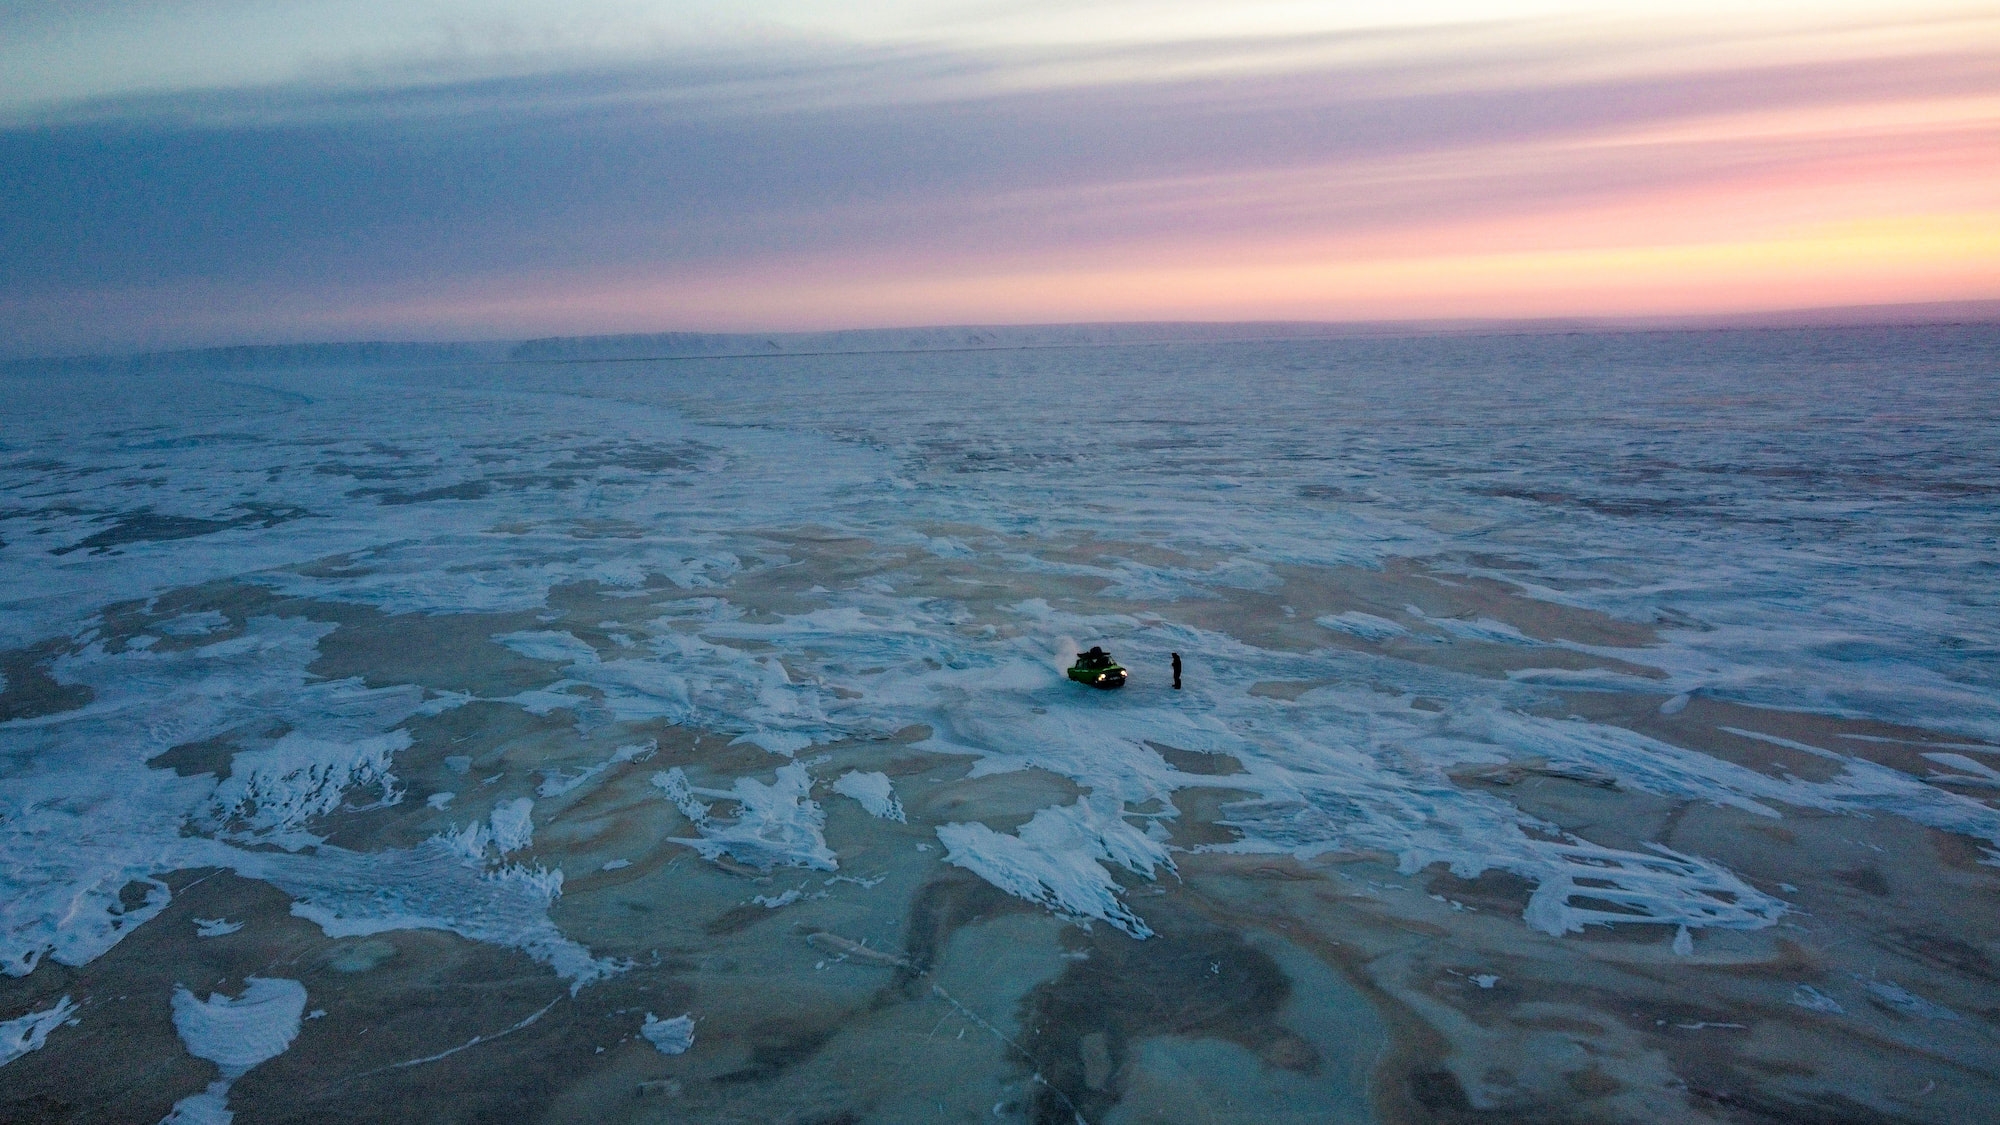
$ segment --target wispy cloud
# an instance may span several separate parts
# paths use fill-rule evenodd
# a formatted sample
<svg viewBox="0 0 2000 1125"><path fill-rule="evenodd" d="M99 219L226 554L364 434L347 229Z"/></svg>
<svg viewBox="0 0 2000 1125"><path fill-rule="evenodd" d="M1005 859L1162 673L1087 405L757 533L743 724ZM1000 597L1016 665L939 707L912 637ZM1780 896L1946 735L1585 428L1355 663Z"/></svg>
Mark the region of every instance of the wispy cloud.
<svg viewBox="0 0 2000 1125"><path fill-rule="evenodd" d="M799 33L717 39L705 52L662 39L633 60L554 65L564 52L524 53L518 74L384 67L366 78L95 95L17 107L0 140L9 221L0 227L0 345L22 352L293 335L439 335L1121 316L1315 316L1578 312L2000 296L1964 259L2000 228L2000 20L1820 21L1774 38L1783 23L1634 34L1630 26L1529 14L1522 19L1097 41L947 45L914 33L816 42Z"/></svg>

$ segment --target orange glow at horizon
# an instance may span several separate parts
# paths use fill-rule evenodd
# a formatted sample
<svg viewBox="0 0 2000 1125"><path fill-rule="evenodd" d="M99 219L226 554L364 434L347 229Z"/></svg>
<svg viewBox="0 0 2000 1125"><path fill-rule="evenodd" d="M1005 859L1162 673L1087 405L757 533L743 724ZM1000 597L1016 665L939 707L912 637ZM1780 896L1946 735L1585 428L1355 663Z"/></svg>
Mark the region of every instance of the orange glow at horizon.
<svg viewBox="0 0 2000 1125"><path fill-rule="evenodd" d="M412 323L516 321L590 325L608 331L639 323L748 331L926 324L1143 320L1363 320L1723 314L1811 307L2000 298L2000 211L1834 223L1762 240L1441 255L994 273L833 277L805 274L746 277L691 286L653 283L598 290L479 295L435 303L400 302L370 312L409 315ZM740 317L747 306L764 312L755 320Z"/></svg>
<svg viewBox="0 0 2000 1125"><path fill-rule="evenodd" d="M1275 319L1338 320L1729 314L1811 307L2000 298L2000 97L1715 118L1659 129L1536 146L1507 146L1222 180L1120 187L1101 207L1187 209L1188 228L1156 241L998 254L902 254L770 262L669 276L515 278L421 298L400 295L342 311L368 323L511 325L548 333L674 329L764 331L948 323ZM1640 184L1621 196L1568 208L1532 198L1510 212L1449 222L1426 212L1403 222L1346 227L1313 221L1316 199L1414 192L1438 180L1504 181L1518 172L1590 171L1632 156L1644 165L1713 163L1715 172L1681 187ZM1213 231L1215 217L1296 212L1303 217L1283 230Z"/></svg>
<svg viewBox="0 0 2000 1125"><path fill-rule="evenodd" d="M499 268L257 296L266 331L336 338L401 333L436 339L665 331L782 331L923 325L1163 320L1414 320L1729 315L1819 307L2000 299L2000 71L1923 85L1898 72L1878 88L1800 92L1789 86L1733 110L1673 89L1649 106L1483 131L1409 130L1410 143L1252 154L1255 158L1145 162L1091 176L997 177L994 189L961 197L913 191L813 201L800 226L891 232L881 239L818 240L810 234L690 258ZM159 319L192 336L230 332L241 298L191 284L171 291L112 291L93 299L175 306ZM677 220L672 214L624 218L599 230L640 245ZM744 227L776 221L753 213Z"/></svg>

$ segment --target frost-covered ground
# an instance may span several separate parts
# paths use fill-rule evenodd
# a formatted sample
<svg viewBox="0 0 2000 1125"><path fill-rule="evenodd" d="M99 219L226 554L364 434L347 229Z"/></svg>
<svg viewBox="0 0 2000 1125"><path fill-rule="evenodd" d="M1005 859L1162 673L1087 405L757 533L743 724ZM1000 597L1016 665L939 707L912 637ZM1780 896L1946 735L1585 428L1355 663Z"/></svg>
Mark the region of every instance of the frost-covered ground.
<svg viewBox="0 0 2000 1125"><path fill-rule="evenodd" d="M0 1111L28 1119L941 1120L1972 1120L2000 1089L2000 350L2000 329L1967 328L1049 346L1023 350L122 375L14 374L0 395ZM1128 689L1098 694L1062 678L1067 653L1096 642L1133 670Z"/></svg>

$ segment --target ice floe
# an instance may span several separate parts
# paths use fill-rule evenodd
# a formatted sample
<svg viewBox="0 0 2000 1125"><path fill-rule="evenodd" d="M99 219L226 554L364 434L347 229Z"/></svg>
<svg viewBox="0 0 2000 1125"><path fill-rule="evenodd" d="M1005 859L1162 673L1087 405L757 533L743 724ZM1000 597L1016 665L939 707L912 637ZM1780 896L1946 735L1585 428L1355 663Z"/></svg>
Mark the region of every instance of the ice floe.
<svg viewBox="0 0 2000 1125"><path fill-rule="evenodd" d="M1770 926L1785 908L1705 857L1560 839L1503 800L1452 783L1456 765L1533 760L1615 786L1777 818L1796 810L1897 817L2000 845L2000 812L1940 784L1982 790L1994 771L1933 750L1927 779L1842 754L1829 780L1771 776L1616 726L1543 718L1544 688L1633 690L1641 678L1609 667L1515 669L1509 682L1383 658L1367 645L1301 652L1163 618L1141 603L1203 603L1270 589L1295 568L1380 567L1410 555L1653 631L1642 648L1538 640L1494 616L1348 611L1315 618L1325 628L1375 642L1407 636L1643 662L1665 675L1642 683L1678 715L1695 696L2000 736L1979 528L1949 490L1856 509L1788 491L1754 425L1647 432L1649 473L1614 482L1597 468L1627 456L1631 427L1596 423L1497 454L1493 438L1520 421L1550 426L1545 397L1496 398L1493 415L1442 427L1423 381L1366 389L1359 421L1308 401L1242 413L1237 390L1187 384L1202 419L1196 461L1177 460L1186 421L1146 422L1112 386L1083 402L1065 379L1059 410L1031 383L939 369L950 391L885 400L802 360L768 378L669 390L650 374L598 371L584 388L550 375L276 377L256 406L202 381L129 384L155 434L127 434L120 402L79 411L10 409L0 425L9 447L61 450L60 470L0 465L0 486L54 496L43 509L8 511L0 643L68 642L50 674L89 697L73 710L0 724L0 965L21 976L45 958L85 964L167 906L167 871L212 865L275 884L332 934L423 925L528 951L577 983L614 970L548 921L562 873L503 859L533 844L532 803L503 786L484 820L409 848L359 853L325 843L326 819L400 799L406 722L470 702L472 696L309 673L330 623L205 611L152 621L122 648L100 638L102 603L235 578L271 592L393 613L542 612L558 587L586 587L644 608L605 634L509 624L496 640L549 673L512 702L533 713L700 727L782 755L929 726L917 749L972 755L975 777L1046 769L1090 794L1007 833L960 823L939 834L953 862L1060 913L1142 931L1110 868L1153 874L1170 853L1157 836L1186 788L1226 787L1220 850L1310 857L1348 848L1392 855L1403 869L1508 870L1536 883L1526 922L1551 933L1637 921L1668 924L1684 949L1703 928ZM711 860L834 869L806 767L697 790L679 767L654 778L695 827L683 842ZM780 531L810 524L916 561L844 586L829 576L772 611L732 587L786 565ZM1113 698L1071 694L1047 655L1075 636L1105 637L1140 670L1184 651L1202 670L1168 709L1135 687ZM973 613L921 567L977 563L1042 593ZM235 746L226 779L146 765L166 751L209 741ZM1816 450L1851 467L1890 461L1882 436L1850 427ZM608 776L604 762L540 770L534 796L554 803ZM1242 773L1208 778L1173 770L1154 746L1235 757ZM1992 443L1944 418L1933 439L1976 475ZM897 797L849 772L831 786L881 816ZM1825 548L1798 543L1793 518L1828 518ZM133 483L140 465L175 482L170 499ZM1268 680L1302 685L1282 702L1251 691ZM1720 478L1741 494L1693 505ZM452 754L444 768L469 780L472 757ZM1411 711L1415 696L1445 701L1435 717ZM583 532L585 521L617 521L630 533ZM645 442L645 469L617 451ZM1123 813L1157 807L1145 831ZM1471 551L1516 557L1497 570Z"/></svg>

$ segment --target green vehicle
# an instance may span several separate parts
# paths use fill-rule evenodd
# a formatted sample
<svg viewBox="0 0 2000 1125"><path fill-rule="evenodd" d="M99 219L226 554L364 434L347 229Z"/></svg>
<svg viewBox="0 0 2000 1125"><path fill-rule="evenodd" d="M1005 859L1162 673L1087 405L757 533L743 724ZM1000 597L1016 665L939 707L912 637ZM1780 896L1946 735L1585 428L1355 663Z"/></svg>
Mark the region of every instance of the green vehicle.
<svg viewBox="0 0 2000 1125"><path fill-rule="evenodd" d="M1127 677L1126 670L1098 646L1093 646L1089 651L1081 654L1067 672L1069 679L1100 689L1107 690L1123 687Z"/></svg>

